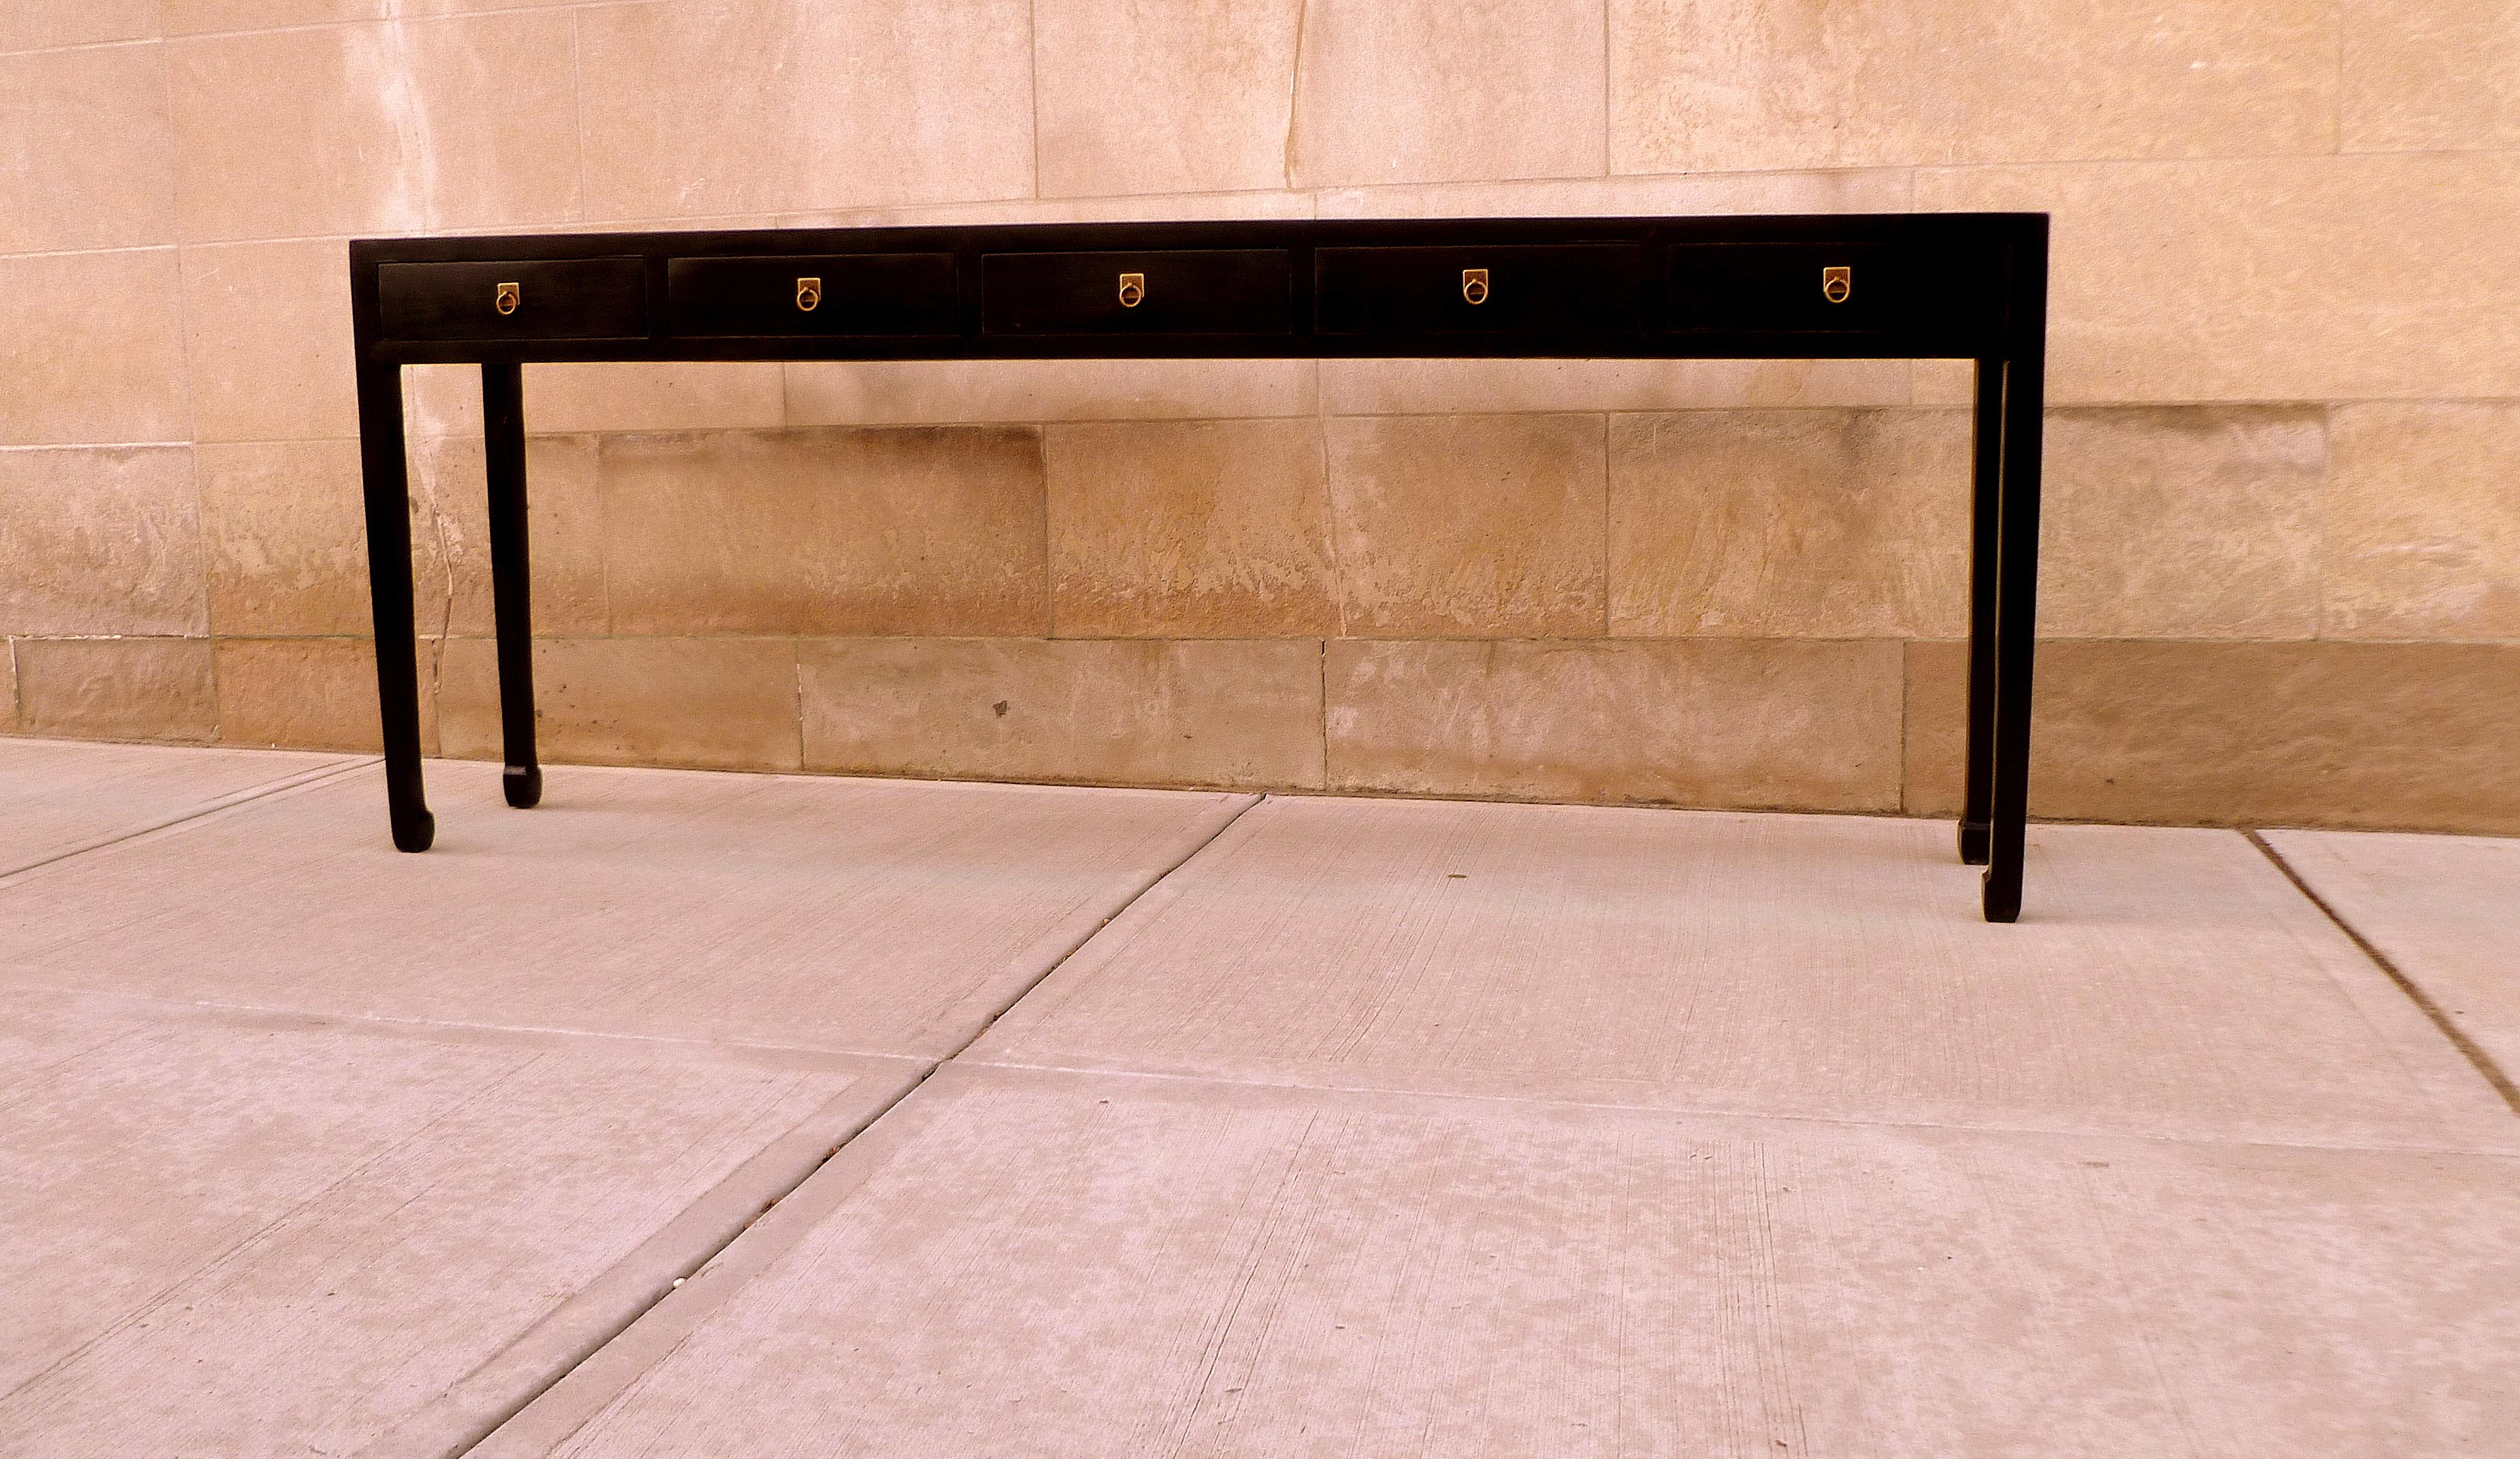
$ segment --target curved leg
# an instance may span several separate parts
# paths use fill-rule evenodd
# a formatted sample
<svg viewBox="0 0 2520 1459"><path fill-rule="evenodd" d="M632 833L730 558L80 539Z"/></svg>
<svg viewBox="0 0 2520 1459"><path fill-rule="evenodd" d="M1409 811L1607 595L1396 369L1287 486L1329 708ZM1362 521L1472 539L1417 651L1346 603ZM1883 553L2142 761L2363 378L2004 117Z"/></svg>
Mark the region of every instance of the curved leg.
<svg viewBox="0 0 2520 1459"><path fill-rule="evenodd" d="M357 372L361 454L371 584L374 644L392 843L405 852L426 851L433 843L434 821L426 804L422 774L406 453L399 366L362 363Z"/></svg>
<svg viewBox="0 0 2520 1459"><path fill-rule="evenodd" d="M503 733L503 792L510 806L528 809L541 799L542 778L536 752L531 652L530 583L524 444L519 367L514 363L485 363L481 366L485 424L485 462L499 688Z"/></svg>

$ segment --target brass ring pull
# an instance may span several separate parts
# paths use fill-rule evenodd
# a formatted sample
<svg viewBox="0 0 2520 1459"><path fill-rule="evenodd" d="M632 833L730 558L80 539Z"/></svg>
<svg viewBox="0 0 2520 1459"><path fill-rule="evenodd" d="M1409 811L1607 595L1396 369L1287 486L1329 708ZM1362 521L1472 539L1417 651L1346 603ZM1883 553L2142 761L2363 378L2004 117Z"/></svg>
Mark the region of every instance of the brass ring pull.
<svg viewBox="0 0 2520 1459"><path fill-rule="evenodd" d="M795 282L795 305L800 311L811 312L817 308L822 299L822 281L817 277L799 277Z"/></svg>
<svg viewBox="0 0 2520 1459"><path fill-rule="evenodd" d="M1118 277L1118 299L1123 308L1134 308L1142 302L1146 293L1144 273L1121 273Z"/></svg>
<svg viewBox="0 0 2520 1459"><path fill-rule="evenodd" d="M516 282L503 282L495 284L494 298L494 308L501 316L513 315L520 305L520 285Z"/></svg>
<svg viewBox="0 0 2520 1459"><path fill-rule="evenodd" d="M1850 266L1829 266L1822 269L1822 291L1824 297L1831 303L1843 303L1851 296L1851 279L1852 271Z"/></svg>
<svg viewBox="0 0 2520 1459"><path fill-rule="evenodd" d="M1463 300L1472 305L1482 304L1490 296L1489 271L1484 268L1466 268L1462 273L1462 290Z"/></svg>

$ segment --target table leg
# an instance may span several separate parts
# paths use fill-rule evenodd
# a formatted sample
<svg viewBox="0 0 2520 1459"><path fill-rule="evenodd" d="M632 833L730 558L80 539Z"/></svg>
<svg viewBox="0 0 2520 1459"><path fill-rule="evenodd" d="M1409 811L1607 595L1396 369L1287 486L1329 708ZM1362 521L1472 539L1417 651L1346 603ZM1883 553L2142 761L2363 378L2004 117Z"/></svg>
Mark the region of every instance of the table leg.
<svg viewBox="0 0 2520 1459"><path fill-rule="evenodd" d="M535 739L525 453L519 366L514 363L484 363L481 367L485 429L485 465L499 688L504 747L503 791L510 805L525 809L538 803L543 789Z"/></svg>
<svg viewBox="0 0 2520 1459"><path fill-rule="evenodd" d="M433 843L434 821L426 804L422 773L408 485L400 367L392 364L361 364L356 372L361 456L372 601L372 621L389 815L393 843L404 852L425 851Z"/></svg>
<svg viewBox="0 0 2520 1459"><path fill-rule="evenodd" d="M1971 866L1988 863L1994 758L1996 572L2002 440L2002 362L1996 359L1976 360L1976 403L1973 421L1972 516L1970 547L1964 797L1958 837L1960 859Z"/></svg>
<svg viewBox="0 0 2520 1459"><path fill-rule="evenodd" d="M2021 906L2035 648L2037 557L2039 536L2044 364L2036 355L2008 361L2004 370L2003 426L1998 533L1994 745L1989 865L1982 885L1984 917L1991 922L2015 922Z"/></svg>

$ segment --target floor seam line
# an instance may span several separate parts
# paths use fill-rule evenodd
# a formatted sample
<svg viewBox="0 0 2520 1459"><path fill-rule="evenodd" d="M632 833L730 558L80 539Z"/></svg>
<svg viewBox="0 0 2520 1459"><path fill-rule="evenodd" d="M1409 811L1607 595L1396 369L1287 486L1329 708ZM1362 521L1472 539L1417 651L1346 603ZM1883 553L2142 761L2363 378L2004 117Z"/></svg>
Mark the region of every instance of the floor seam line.
<svg viewBox="0 0 2520 1459"><path fill-rule="evenodd" d="M846 1059L890 1061L903 1064L935 1063L940 1056L922 1053L905 1054L868 1048L734 1041L524 1024L502 1024L292 1008L280 1005L181 999L80 985L42 962L0 962L0 992L22 992L151 1005L147 1012L230 1026L303 1025L325 1030L457 1043L472 1035L486 1043L505 1035L515 1037L515 1047L637 1045L725 1053L741 1058Z"/></svg>
<svg viewBox="0 0 2520 1459"><path fill-rule="evenodd" d="M1020 1003L1113 924L1205 850L1242 818L1271 798L1261 794L1220 823L1213 832L1157 874L1036 976L1014 991L996 1012L959 1045L938 1059L938 1066L959 1060Z"/></svg>
<svg viewBox="0 0 2520 1459"><path fill-rule="evenodd" d="M680 1269L652 1299L608 1331L585 1345L573 1358L558 1366L549 1379L524 1393L472 1436L439 1451L438 1459L461 1459L491 1438L510 1422L573 1374L652 1312L655 1307L742 1238L756 1224L820 1172L847 1147L924 1085L942 1064L933 1061L891 1099L875 1108L843 1134L805 1171L762 1203L760 1209L738 1229ZM695 1206L725 1186L723 1181L695 1197Z"/></svg>
<svg viewBox="0 0 2520 1459"><path fill-rule="evenodd" d="M0 889L24 875L59 863L243 805L281 792L312 785L360 770L379 762L378 756L359 756L346 762L318 767L264 784L249 787L172 815L74 844L22 865L0 869Z"/></svg>
<svg viewBox="0 0 2520 1459"><path fill-rule="evenodd" d="M1647 1117L1709 1118L2043 1139L2102 1139L2183 1147L2243 1148L2360 1154L2452 1156L2520 1161L2520 1151L2443 1145L2329 1144L2288 1139L2211 1135L2177 1135L2138 1130L2072 1129L1789 1112L1762 1111L1707 1106L1648 1106L1563 1097L1418 1088L1396 1084L1312 1083L1212 1072L1191 1073L1078 1065L992 1060L961 1064L967 1070L1119 1079L1314 1094L1531 1107L1543 1111L1595 1111Z"/></svg>
<svg viewBox="0 0 2520 1459"><path fill-rule="evenodd" d="M2285 877L2296 889L2311 902L2369 959L2485 1078L2515 1116L2520 1116L2520 1087L2497 1065L2492 1056L2459 1027L2447 1011L2320 893L2254 828L2242 833Z"/></svg>
<svg viewBox="0 0 2520 1459"><path fill-rule="evenodd" d="M493 1436L501 1428L578 1370L655 1308L665 1297L731 1248L756 1223L795 1194L858 1139L906 1102L948 1063L956 1061L1021 1001L1128 910L1208 847L1231 827L1270 798L1257 795L1152 878L1012 995L958 1047L931 1062L892 1099L871 1113L793 1182L763 1204L760 1214L687 1268L665 1291L577 1355L480 1433L445 1452L445 1459L460 1459Z"/></svg>

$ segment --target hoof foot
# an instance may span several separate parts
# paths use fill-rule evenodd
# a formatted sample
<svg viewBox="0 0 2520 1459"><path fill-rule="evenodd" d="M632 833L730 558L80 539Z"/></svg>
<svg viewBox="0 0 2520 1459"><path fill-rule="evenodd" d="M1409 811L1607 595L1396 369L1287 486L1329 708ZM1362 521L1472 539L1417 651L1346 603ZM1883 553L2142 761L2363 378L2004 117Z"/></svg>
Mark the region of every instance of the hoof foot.
<svg viewBox="0 0 2520 1459"><path fill-rule="evenodd" d="M1990 871L1982 880L1983 907L1984 920L1989 923L2011 924L2017 920L2021 903L2021 889L2017 881L2004 885Z"/></svg>
<svg viewBox="0 0 2520 1459"><path fill-rule="evenodd" d="M420 852L428 850L433 843L434 831L434 816L424 808L408 816L394 816L392 826L393 842L398 850L406 852Z"/></svg>
<svg viewBox="0 0 2520 1459"><path fill-rule="evenodd" d="M507 802L514 808L529 808L538 804L542 794L542 773L538 765L520 766L509 765L503 771L503 790Z"/></svg>

